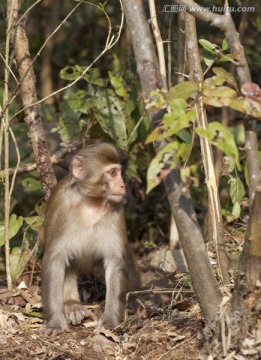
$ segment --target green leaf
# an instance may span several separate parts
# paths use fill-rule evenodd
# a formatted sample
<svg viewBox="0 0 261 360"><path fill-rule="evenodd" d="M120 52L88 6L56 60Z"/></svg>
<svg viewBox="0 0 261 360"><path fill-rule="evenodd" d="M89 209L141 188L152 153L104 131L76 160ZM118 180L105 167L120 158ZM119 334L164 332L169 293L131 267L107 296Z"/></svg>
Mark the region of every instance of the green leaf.
<svg viewBox="0 0 261 360"><path fill-rule="evenodd" d="M238 96L238 95L236 91L226 86L218 86L220 87L210 88L204 88L203 93L202 91L203 96L209 97L213 97L218 98L216 97L237 98Z"/></svg>
<svg viewBox="0 0 261 360"><path fill-rule="evenodd" d="M222 50L224 51L229 49L229 46L226 38L225 37L222 43Z"/></svg>
<svg viewBox="0 0 261 360"><path fill-rule="evenodd" d="M24 314L26 316L31 317L35 317L40 319L44 319L45 318L43 313L42 312L34 311L28 311L24 310L23 312L22 310L22 314Z"/></svg>
<svg viewBox="0 0 261 360"><path fill-rule="evenodd" d="M86 69L86 67L77 65L73 66L67 66L60 71L60 77L65 80L73 81L77 79L82 76L83 73ZM106 87L108 83L107 81L101 78L100 72L98 68L90 68L86 74L81 78L85 80L85 81L91 84L96 85L102 87Z"/></svg>
<svg viewBox="0 0 261 360"><path fill-rule="evenodd" d="M10 255L10 268L11 276L13 280L17 279L22 273L24 270L31 256L31 251L30 249L22 250L21 248L15 247L14 247Z"/></svg>
<svg viewBox="0 0 261 360"><path fill-rule="evenodd" d="M89 110L95 106L95 102L93 98L89 96L92 95L83 90L79 90L75 92L72 92L74 93L68 92L64 97L64 98L68 104L69 109L74 113L77 114L77 113L88 114Z"/></svg>
<svg viewBox="0 0 261 360"><path fill-rule="evenodd" d="M109 89L106 93L102 92L99 97L99 102L98 100L96 104L97 112L95 113L95 117L99 123L103 131L110 136L115 143L122 149L126 148L127 135L126 126L126 122L129 116L126 111L126 107L124 102L115 96L114 92Z"/></svg>
<svg viewBox="0 0 261 360"><path fill-rule="evenodd" d="M233 206L232 210L232 214L236 219L240 217L241 212L241 208L239 203L237 201Z"/></svg>
<svg viewBox="0 0 261 360"><path fill-rule="evenodd" d="M181 130L176 133L176 136L182 140L183 141L190 144L192 143L192 135L190 131L184 128L184 129Z"/></svg>
<svg viewBox="0 0 261 360"><path fill-rule="evenodd" d="M211 67L215 61L214 59L211 59L205 56L202 58L204 59L204 63L209 67Z"/></svg>
<svg viewBox="0 0 261 360"><path fill-rule="evenodd" d="M188 106L187 103L184 99L179 98L177 99L173 99L169 102L169 106L172 110L172 113L176 113L174 114L177 115L177 116L185 113L186 111Z"/></svg>
<svg viewBox="0 0 261 360"><path fill-rule="evenodd" d="M176 85L172 88L170 89L169 96L169 102L171 103L173 100L178 99L182 99L186 100L192 97L192 95L198 91L199 89L199 85L197 84L192 83L188 81L184 81L186 82L181 82Z"/></svg>
<svg viewBox="0 0 261 360"><path fill-rule="evenodd" d="M206 50L212 53L213 54L215 54L216 53L218 49L220 49L218 45L216 44L214 44L205 39L200 39L199 42L203 47Z"/></svg>
<svg viewBox="0 0 261 360"><path fill-rule="evenodd" d="M225 54L227 55L223 55L219 57L218 61L223 62L228 62L226 61L234 62L234 59L232 55L230 54Z"/></svg>
<svg viewBox="0 0 261 360"><path fill-rule="evenodd" d="M179 160L177 153L179 146L178 142L174 141L174 142L168 144L162 149L159 152L153 159L150 164L147 173L147 194L155 187L160 184L163 178L167 176L170 173L171 169L175 168Z"/></svg>
<svg viewBox="0 0 261 360"><path fill-rule="evenodd" d="M231 132L221 124L218 122L214 122L210 123L207 129L199 128L196 129L196 132L198 135L206 137L213 145L219 148L228 156L232 156L235 158L235 162L238 169L240 170L241 168L239 161L239 154L238 149L233 136Z"/></svg>
<svg viewBox="0 0 261 360"><path fill-rule="evenodd" d="M230 186L230 194L231 200L234 205L237 203L239 203L240 204L245 194L245 192L243 184L239 178L237 178L231 177L228 182Z"/></svg>
<svg viewBox="0 0 261 360"><path fill-rule="evenodd" d="M80 134L79 121L81 115L80 111L73 111L68 102L64 101L63 100L60 104L61 117L60 118L58 128L53 129L52 132L53 132L57 131L60 135L62 140L62 145L66 146L70 144L72 140L73 137Z"/></svg>
<svg viewBox="0 0 261 360"><path fill-rule="evenodd" d="M196 114L194 108L186 113L185 114L182 110L178 116L176 112L177 111L170 112L172 113L165 114L160 125L152 131L152 132L148 137L145 143L149 143L155 141L159 141L166 138L178 133L179 132L183 129L189 127L191 123L195 121L195 118Z"/></svg>
<svg viewBox="0 0 261 360"><path fill-rule="evenodd" d="M187 160L188 155L190 151L190 145L186 143L180 143L177 141L173 141L165 146L163 149L161 149L151 162L147 174L147 193L149 192L163 180L172 170L176 168L178 163L179 163L180 159Z"/></svg>
<svg viewBox="0 0 261 360"><path fill-rule="evenodd" d="M33 216L24 218L25 222L29 225L30 225L31 229L36 230L38 230L41 225L42 225L43 221L43 217L38 215L37 216Z"/></svg>
<svg viewBox="0 0 261 360"><path fill-rule="evenodd" d="M24 220L22 216L17 217L14 213L10 216L9 231L9 239L13 238L18 232L22 225ZM4 224L0 224L0 246L3 246L5 241L4 234Z"/></svg>
<svg viewBox="0 0 261 360"><path fill-rule="evenodd" d="M128 94L125 88L126 86L122 77L117 77L112 74L112 72L109 72L109 75L111 83L117 95L121 96L122 97L126 100L128 99Z"/></svg>
<svg viewBox="0 0 261 360"><path fill-rule="evenodd" d="M217 77L222 78L228 83L234 87L236 89L238 89L237 83L234 76L223 68L221 67L213 67L212 70L217 76Z"/></svg>

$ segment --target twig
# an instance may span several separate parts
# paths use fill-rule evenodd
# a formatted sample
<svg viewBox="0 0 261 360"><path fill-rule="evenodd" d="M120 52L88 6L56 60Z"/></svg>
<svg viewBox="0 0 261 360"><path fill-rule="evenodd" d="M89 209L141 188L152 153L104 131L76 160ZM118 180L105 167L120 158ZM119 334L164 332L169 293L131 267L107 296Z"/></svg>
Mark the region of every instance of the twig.
<svg viewBox="0 0 261 360"><path fill-rule="evenodd" d="M78 148L82 145L82 141L81 140L77 140L67 147L62 148L60 149L53 155L50 158L52 165L57 165L66 154L71 152ZM31 163L24 166L13 168L9 168L8 171L9 176L15 174L13 173L19 174L33 171L37 169L37 167L36 163ZM5 170L1 171L0 172L0 177L5 175Z"/></svg>

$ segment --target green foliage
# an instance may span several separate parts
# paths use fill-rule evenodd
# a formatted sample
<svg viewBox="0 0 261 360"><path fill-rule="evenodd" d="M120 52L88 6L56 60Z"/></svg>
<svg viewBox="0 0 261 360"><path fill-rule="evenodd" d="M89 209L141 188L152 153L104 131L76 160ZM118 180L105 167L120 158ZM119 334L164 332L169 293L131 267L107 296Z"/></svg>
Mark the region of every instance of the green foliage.
<svg viewBox="0 0 261 360"><path fill-rule="evenodd" d="M199 42L203 48L204 50L203 55L205 64L209 67L213 66L214 64L218 64L222 62L228 62L226 61L234 62L233 57L231 54L225 54L225 53L229 48L228 43L226 39L223 40L222 45L221 47L216 44L209 41L205 39L200 39Z"/></svg>
<svg viewBox="0 0 261 360"><path fill-rule="evenodd" d="M23 223L23 217L19 216L18 218L15 214L13 214L10 216L9 225L9 239L13 238L18 232L20 229ZM0 225L0 247L4 245L5 241L4 236L5 231L4 230L4 223L3 223L1 224Z"/></svg>
<svg viewBox="0 0 261 360"><path fill-rule="evenodd" d="M205 129L198 127L195 132L199 135L204 137L208 139L210 143L222 150L227 156L233 156L237 167L239 171L241 168L239 161L239 156L238 149L236 144L232 133L226 128L221 124L218 122L214 122L210 123L207 129Z"/></svg>
<svg viewBox="0 0 261 360"><path fill-rule="evenodd" d="M11 252L10 255L10 268L11 276L13 280L17 279L23 272L32 254L31 255L31 251L29 248L25 249L22 249L22 247L14 247Z"/></svg>
<svg viewBox="0 0 261 360"><path fill-rule="evenodd" d="M243 198L245 194L244 186L242 182L239 178L230 177L229 181L228 182L230 186L230 194L231 200L233 204L232 214L235 218L239 218L241 211L240 205Z"/></svg>
<svg viewBox="0 0 261 360"><path fill-rule="evenodd" d="M216 107L221 107L226 106L243 113L254 117L261 118L261 103L252 99L252 98L240 96L237 84L233 76L225 70L221 68L214 67L212 70L216 75L212 77L205 80L203 86L202 91L202 95L201 99L204 104ZM231 86L226 86L225 83L227 83Z"/></svg>
<svg viewBox="0 0 261 360"><path fill-rule="evenodd" d="M17 215L11 214L9 221L9 238L11 247L10 256L10 268L11 276L13 280L17 279L23 272L26 266L32 255L32 250L29 245L29 239L31 231L37 231L43 222L43 218L40 216L35 216L23 218L22 216L17 217ZM0 226L0 246L4 246L4 225L3 222ZM22 243L17 246L17 242L15 239L19 231L23 234L23 239Z"/></svg>
<svg viewBox="0 0 261 360"><path fill-rule="evenodd" d="M204 104L220 107L224 105L229 106L234 109L253 116L259 114L259 105L254 103L251 99L242 97L239 93L238 85L234 77L223 68L213 67L214 76L205 80L201 87L186 81L175 86L169 92L159 91L153 93L149 106L158 109L167 107L168 111L163 118L157 127L151 132L146 141L147 144L163 140L167 140L168 144L162 149L156 155L151 162L147 174L147 192L149 192L156 186L178 165L179 161L187 162L190 151L191 137L191 125L195 123L196 114L194 107L194 98L200 98ZM243 144L245 139L244 136L244 127L240 125L229 128L224 127L221 123L215 121L210 123L206 129L196 127L195 131L198 135L206 138L210 143L223 151L225 155L226 166L229 179L226 183L226 187L229 189L230 205L223 209L227 216L228 221L232 221L236 219L240 216L242 200L245 194L244 185L242 181L238 176L237 172L241 171L240 156L237 144ZM181 169L181 176L184 184L198 183L197 174L193 176L191 166L189 165ZM201 41L203 47L210 52L215 53L220 50L216 44L212 44L207 41ZM227 41L223 40L222 51L228 48ZM246 167L244 167L245 175L247 183Z"/></svg>
<svg viewBox="0 0 261 360"><path fill-rule="evenodd" d="M169 103L171 106L171 102L174 100L179 99L189 100L193 95L195 93L199 90L199 86L198 84L194 84L188 81L183 82L179 83L169 90Z"/></svg>
<svg viewBox="0 0 261 360"><path fill-rule="evenodd" d="M130 80L127 75L125 79L121 75L108 72L109 77L106 80L102 78L98 69L92 68L82 79L87 83L86 90L79 89L70 90L65 94L63 102L60 104L61 116L59 127L53 131L58 131L64 144L68 144L72 141L73 137L81 135L85 130L93 137L102 137L111 139L119 148L126 150L129 146L135 142L139 135L143 137L142 131L148 128L148 121L145 115L139 129L134 128L143 114L144 110L141 100L138 99L137 89L134 87L129 88L127 84ZM63 69L60 74L63 79L72 81L80 77L84 69L77 65ZM118 71L120 66L117 66Z"/></svg>
<svg viewBox="0 0 261 360"><path fill-rule="evenodd" d="M155 187L175 168L176 168L181 158L184 160L187 158L190 146L185 143L180 143L177 141L172 141L171 143L167 144L164 148L160 150L150 163L147 173L147 194Z"/></svg>

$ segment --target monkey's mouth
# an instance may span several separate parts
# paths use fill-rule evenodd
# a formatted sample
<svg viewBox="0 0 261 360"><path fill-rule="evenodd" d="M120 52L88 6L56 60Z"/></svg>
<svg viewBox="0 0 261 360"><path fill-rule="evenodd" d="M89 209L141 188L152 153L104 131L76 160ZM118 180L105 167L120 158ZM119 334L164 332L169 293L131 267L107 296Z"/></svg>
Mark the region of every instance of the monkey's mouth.
<svg viewBox="0 0 261 360"><path fill-rule="evenodd" d="M123 194L110 194L109 197L110 200L116 202L121 202L123 200L124 196Z"/></svg>

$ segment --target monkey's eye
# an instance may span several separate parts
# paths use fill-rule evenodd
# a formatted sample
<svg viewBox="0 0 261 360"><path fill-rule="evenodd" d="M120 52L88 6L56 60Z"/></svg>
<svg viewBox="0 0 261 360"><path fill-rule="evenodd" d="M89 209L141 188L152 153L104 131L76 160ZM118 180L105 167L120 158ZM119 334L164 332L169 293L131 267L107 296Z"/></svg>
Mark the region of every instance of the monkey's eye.
<svg viewBox="0 0 261 360"><path fill-rule="evenodd" d="M115 176L116 178L117 172L115 169L111 169L109 172L110 176L114 178Z"/></svg>

